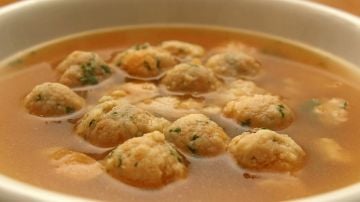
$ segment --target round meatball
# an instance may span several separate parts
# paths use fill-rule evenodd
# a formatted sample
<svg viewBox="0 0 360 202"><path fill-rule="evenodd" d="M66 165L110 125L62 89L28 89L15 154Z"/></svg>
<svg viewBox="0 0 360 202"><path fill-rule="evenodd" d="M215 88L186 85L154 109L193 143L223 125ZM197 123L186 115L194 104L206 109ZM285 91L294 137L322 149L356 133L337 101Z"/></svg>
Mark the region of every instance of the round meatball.
<svg viewBox="0 0 360 202"><path fill-rule="evenodd" d="M68 87L58 83L53 83L48 82L35 86L29 94L25 98L24 103L27 110L32 114L39 116L49 117L52 116L57 116L69 114L79 110L84 107L85 103L84 99L75 93Z"/></svg>
<svg viewBox="0 0 360 202"><path fill-rule="evenodd" d="M80 180L89 180L98 176L103 173L104 169L102 165L95 160L86 155L82 153L73 151L63 148L54 148L47 151L50 158L50 164L55 167L55 172L61 175L75 179Z"/></svg>
<svg viewBox="0 0 360 202"><path fill-rule="evenodd" d="M113 61L113 64L119 67L128 73L128 74L133 76L147 78L151 77L155 77L161 74L164 70L174 66L177 62L173 56L169 53L167 51L163 50L153 47L148 44L141 44L143 45L138 45L116 55Z"/></svg>
<svg viewBox="0 0 360 202"><path fill-rule="evenodd" d="M202 57L204 54L205 53L204 48L198 45L185 42L181 41L173 40L169 40L171 41L165 41L161 43L160 47L165 50L169 52L173 55L181 59L188 59Z"/></svg>
<svg viewBox="0 0 360 202"><path fill-rule="evenodd" d="M265 129L261 129L254 132L245 132L240 135L233 138L229 144L227 149L241 167L257 170L288 171L292 171L300 168L304 162L305 157L305 153L301 147L287 135L283 134L279 134L274 131Z"/></svg>
<svg viewBox="0 0 360 202"><path fill-rule="evenodd" d="M205 107L204 103L200 100L195 99L191 98L185 99L181 99L177 97L169 96L164 96L162 97L157 97L153 99L144 100L144 101L137 104L137 106L141 108L159 116L167 118L169 120L176 120L176 119L191 113L199 113L202 108Z"/></svg>
<svg viewBox="0 0 360 202"><path fill-rule="evenodd" d="M258 61L254 58L244 53L240 52L225 52L223 53L217 54L209 58L206 63L206 66L212 69L216 74L228 77L233 77L238 75L238 76L247 78L249 77L253 77L259 74L261 66L259 61Z"/></svg>
<svg viewBox="0 0 360 202"><path fill-rule="evenodd" d="M197 92L201 93L210 91L214 90L218 87L219 83L213 72L209 69L203 66L195 64L184 63L177 65L172 69L167 72L165 76L160 82L165 85L168 89L172 91L189 92Z"/></svg>
<svg viewBox="0 0 360 202"><path fill-rule="evenodd" d="M113 101L108 101L97 105L84 114L82 118L77 121L75 128L75 132L80 136L92 143L96 145L100 144L96 138L96 134L92 133L97 123L102 120L107 113L112 110L115 106L123 104L119 101L117 101L111 100ZM102 142L101 140L101 144L104 140L104 142L111 141L111 137L104 136Z"/></svg>
<svg viewBox="0 0 360 202"><path fill-rule="evenodd" d="M202 114L192 114L180 118L170 125L165 131L165 135L167 140L175 144L179 148L184 151L193 154L203 156L212 156L217 155L221 153L225 150L228 139L227 135L222 128L218 126L215 122L211 121L209 118Z"/></svg>
<svg viewBox="0 0 360 202"><path fill-rule="evenodd" d="M319 101L318 105L314 107L314 112L319 118L322 123L329 125L337 125L347 121L348 117L348 103L346 100L339 98L333 98L325 100Z"/></svg>
<svg viewBox="0 0 360 202"><path fill-rule="evenodd" d="M85 114L83 118L79 120L79 122L76 127L75 131L86 140L97 146L104 147L110 147L115 146L131 138L141 136L145 133L151 132L156 130L161 131L171 123L163 118L159 118L152 115L152 114L133 105L124 103L116 103L109 101L104 103ZM112 104L114 106L108 111L104 110L104 106L110 108Z"/></svg>
<svg viewBox="0 0 360 202"><path fill-rule="evenodd" d="M140 187L153 188L162 186L169 183L186 177L187 173L187 160L170 144L166 142L163 134L157 131L145 134L144 136L130 139L120 145L107 156L104 163L109 174L129 184Z"/></svg>
<svg viewBox="0 0 360 202"><path fill-rule="evenodd" d="M128 82L116 87L109 93L100 98L99 102L101 103L106 101L113 100L117 100L124 99L131 103L135 103L143 100L152 98L158 96L160 92L156 85L148 82L142 83L141 83Z"/></svg>
<svg viewBox="0 0 360 202"><path fill-rule="evenodd" d="M227 117L235 119L239 123L244 126L253 127L273 129L282 129L287 127L293 122L294 116L292 112L289 107L282 102L280 100L277 96L267 95L255 95L251 96L242 96L235 100L228 102L223 109L223 112Z"/></svg>
<svg viewBox="0 0 360 202"><path fill-rule="evenodd" d="M227 85L225 85L218 91L221 92L221 96L218 94L215 95L215 99L213 99L218 105L223 106L228 102L232 100L235 100L242 96L251 96L257 94L265 94L269 93L265 90L257 86L254 82L250 81L247 81L239 79L232 82Z"/></svg>
<svg viewBox="0 0 360 202"><path fill-rule="evenodd" d="M97 54L90 52L74 51L63 60L55 69L60 76L59 82L70 87L76 87L90 85L95 85L108 78L112 75L113 71Z"/></svg>

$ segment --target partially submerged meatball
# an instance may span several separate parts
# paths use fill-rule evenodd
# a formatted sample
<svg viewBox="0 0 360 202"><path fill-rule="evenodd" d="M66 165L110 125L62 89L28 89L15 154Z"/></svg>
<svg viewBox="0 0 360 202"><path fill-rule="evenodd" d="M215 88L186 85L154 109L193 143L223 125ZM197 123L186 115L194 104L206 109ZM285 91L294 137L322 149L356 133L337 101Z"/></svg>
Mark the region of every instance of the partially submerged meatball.
<svg viewBox="0 0 360 202"><path fill-rule="evenodd" d="M113 61L113 64L119 67L125 71L130 75L138 77L148 78L151 77L155 77L161 74L165 70L176 65L177 61L175 59L171 54L164 50L153 47L148 44L140 44L142 45L137 45L122 52L116 55Z"/></svg>
<svg viewBox="0 0 360 202"><path fill-rule="evenodd" d="M265 90L259 87L253 82L240 79L231 82L227 85L225 85L219 89L219 91L214 94L211 98L215 103L221 106L224 106L227 102L238 99L242 96L250 96L258 94L267 94L269 93ZM222 93L217 93L220 92Z"/></svg>
<svg viewBox="0 0 360 202"><path fill-rule="evenodd" d="M319 118L322 123L329 125L337 125L347 121L348 117L348 103L346 100L339 98L330 98L332 99L322 100L317 100L318 104L314 107L313 111Z"/></svg>
<svg viewBox="0 0 360 202"><path fill-rule="evenodd" d="M117 103L112 101L101 104L88 112L78 123L75 130L77 134L81 136L86 140L95 145L102 147L110 147L115 146L131 138L141 136L146 133L158 130L161 131L170 124L166 119L153 116L152 114L133 105L122 102L123 103Z"/></svg>
<svg viewBox="0 0 360 202"><path fill-rule="evenodd" d="M183 92L194 92L201 93L210 91L214 90L218 87L219 83L213 72L209 69L201 65L188 63L181 63L183 64L176 65L173 69L169 70L161 81L161 83L165 85L168 89L172 91Z"/></svg>
<svg viewBox="0 0 360 202"><path fill-rule="evenodd" d="M47 152L50 158L50 164L55 167L55 172L61 175L75 179L80 180L88 180L96 177L104 172L103 166L95 160L84 154L79 152L72 151L68 149L62 148L55 148L48 151Z"/></svg>
<svg viewBox="0 0 360 202"><path fill-rule="evenodd" d="M222 128L203 114L191 114L180 118L177 120L168 127L165 131L165 135L167 140L175 144L179 148L184 151L193 154L203 156L212 156L217 155L225 151L226 146L228 139L227 135Z"/></svg>
<svg viewBox="0 0 360 202"><path fill-rule="evenodd" d="M204 48L198 45L185 42L181 41L173 40L169 40L171 41L165 41L161 43L160 47L165 50L169 52L173 55L179 58L184 59L188 59L202 57L204 54L205 53Z"/></svg>
<svg viewBox="0 0 360 202"><path fill-rule="evenodd" d="M270 95L255 95L251 96L242 96L235 100L228 102L224 108L223 107L223 112L227 117L232 118L242 125L251 127L255 128L282 129L288 127L292 122L294 118L293 112L291 111L289 107L280 100L279 97Z"/></svg>
<svg viewBox="0 0 360 202"><path fill-rule="evenodd" d="M104 61L103 59L99 57L96 53L80 51L74 51L63 60L55 69L60 76L59 82L70 87L76 87L90 85L95 85L108 78L112 75L113 71Z"/></svg>
<svg viewBox="0 0 360 202"><path fill-rule="evenodd" d="M57 116L69 114L79 110L84 107L85 103L84 99L72 91L71 89L64 85L57 83L53 83L47 82L42 84L35 86L29 94L25 98L24 103L27 110L32 114L39 116L49 117L52 116Z"/></svg>
<svg viewBox="0 0 360 202"><path fill-rule="evenodd" d="M152 113L161 117L165 117L169 120L175 120L183 116L193 113L199 113L201 109L203 109L205 106L202 100L195 99L193 98L181 99L177 97L173 96L164 96L160 97L157 97L153 99L144 100L144 101L137 104L137 106Z"/></svg>
<svg viewBox="0 0 360 202"><path fill-rule="evenodd" d="M348 151L345 149L338 143L334 140L329 138L318 138L312 142L316 152L317 152L321 159L329 163L347 163L351 161L351 157Z"/></svg>
<svg viewBox="0 0 360 202"><path fill-rule="evenodd" d="M206 66L212 69L216 74L228 77L234 77L238 76L248 78L254 77L259 74L261 67L260 62L253 57L241 52L226 52L214 55L207 60Z"/></svg>
<svg viewBox="0 0 360 202"><path fill-rule="evenodd" d="M99 103L111 100L117 100L124 99L131 103L135 103L143 100L148 99L155 97L159 95L159 90L155 84L147 82L141 83L128 82L116 87L109 93L100 98Z"/></svg>
<svg viewBox="0 0 360 202"><path fill-rule="evenodd" d="M228 146L228 150L232 155L240 166L251 169L260 170L283 171L291 171L299 169L302 165L304 163L305 153L301 147L287 135L283 134L279 134L274 131L265 129L261 129L254 132L245 132L238 136L232 139Z"/></svg>
<svg viewBox="0 0 360 202"><path fill-rule="evenodd" d="M169 183L186 177L187 173L187 160L170 144L166 142L163 134L157 131L145 134L144 136L130 139L120 145L109 154L105 160L104 164L109 174L129 184L136 186L150 188L160 187Z"/></svg>

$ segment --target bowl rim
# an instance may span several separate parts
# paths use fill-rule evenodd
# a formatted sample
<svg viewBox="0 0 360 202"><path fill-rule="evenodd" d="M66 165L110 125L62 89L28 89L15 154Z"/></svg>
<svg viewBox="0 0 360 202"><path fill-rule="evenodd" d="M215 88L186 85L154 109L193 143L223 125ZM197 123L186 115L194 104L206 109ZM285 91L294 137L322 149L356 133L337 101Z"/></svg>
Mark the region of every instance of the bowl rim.
<svg viewBox="0 0 360 202"><path fill-rule="evenodd" d="M98 201L96 200L79 196L79 197L64 193L62 193L44 188L38 187L7 176L0 173L0 194L6 196L16 196L16 199L24 199L32 201L52 201L56 202L67 201ZM354 15L338 9L307 0L272 0L287 4L291 4L304 7L305 9L309 9L335 16L355 26L360 28L360 18ZM346 199L352 199L348 197L355 197L360 200L360 181L351 185L327 192L309 196L290 200L291 201L311 202L314 201L337 201ZM53 0L51 1L20 1L0 7L0 16L22 9L26 7L44 3L52 3L52 1L62 1L60 0ZM1 61L9 59L6 57ZM265 0L255 0L258 1L267 1ZM48 42L43 42L39 45L46 43ZM15 54L11 53L10 57ZM75 35L73 33L69 36Z"/></svg>

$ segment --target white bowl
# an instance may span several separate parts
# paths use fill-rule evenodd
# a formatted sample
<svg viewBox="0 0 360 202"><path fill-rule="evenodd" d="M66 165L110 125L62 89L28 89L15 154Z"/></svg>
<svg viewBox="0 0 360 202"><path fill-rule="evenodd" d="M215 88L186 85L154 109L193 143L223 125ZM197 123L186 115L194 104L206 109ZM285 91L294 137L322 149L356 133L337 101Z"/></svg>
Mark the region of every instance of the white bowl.
<svg viewBox="0 0 360 202"><path fill-rule="evenodd" d="M110 0L103 1L95 0L74 0L68 1L60 0L34 1L36 0L17 3L0 9L0 60L26 48L61 36L84 31L107 27L127 25L162 23L178 23L215 25L247 29L276 35L304 43L318 48L338 56L357 66L360 66L360 19L340 11L306 1L284 0L228 0L224 1L210 0ZM88 201L88 199L69 196L34 187L0 175L0 200L37 201ZM304 201L360 201L360 183L351 186L331 192L302 199Z"/></svg>

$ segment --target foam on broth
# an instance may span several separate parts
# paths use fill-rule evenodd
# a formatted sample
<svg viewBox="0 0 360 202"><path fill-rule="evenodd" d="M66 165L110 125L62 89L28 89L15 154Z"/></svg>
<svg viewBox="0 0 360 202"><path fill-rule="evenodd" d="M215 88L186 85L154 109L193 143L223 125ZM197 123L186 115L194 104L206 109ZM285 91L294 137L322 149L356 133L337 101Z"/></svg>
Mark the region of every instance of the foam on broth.
<svg viewBox="0 0 360 202"><path fill-rule="evenodd" d="M311 195L336 189L359 181L360 157L356 154L360 152L360 131L357 126L360 109L357 103L360 99L360 93L358 84L359 74L334 59L277 39L239 31L200 27L162 27L142 27L123 29L115 29L105 32L91 33L50 44L14 59L0 70L0 92L2 99L0 107L0 172L17 179L38 186L57 191L96 199L124 201L239 201L278 201ZM44 151L52 147L62 147L93 154L102 154L104 150L90 145L74 134L72 130L73 124L67 121L57 122L46 122L27 113L22 105L22 99L35 85L48 81L57 81L52 67L73 50L81 50L97 52L107 60L116 52L135 44L146 42L154 44L171 39L181 40L202 45L207 50L230 41L241 42L261 50L254 55L262 63L265 73L255 81L260 87L283 97L296 114L296 119L290 127L279 132L288 134L307 152L306 165L293 175L285 173L271 173L248 171L237 166L227 154L212 158L202 158L188 157L191 163L189 174L186 180L182 180L156 190L144 190L127 185L105 174L87 181L76 180L56 174L50 165ZM326 127L315 121L302 108L305 101L317 97L341 97L349 102L349 120L343 124L336 127ZM313 145L314 139L324 137L333 139L352 154L352 162L344 164L324 162ZM121 74L117 74L98 88L89 91L87 101L89 106L93 105L100 96L115 83L120 83L125 80ZM232 127L224 122L223 127Z"/></svg>

